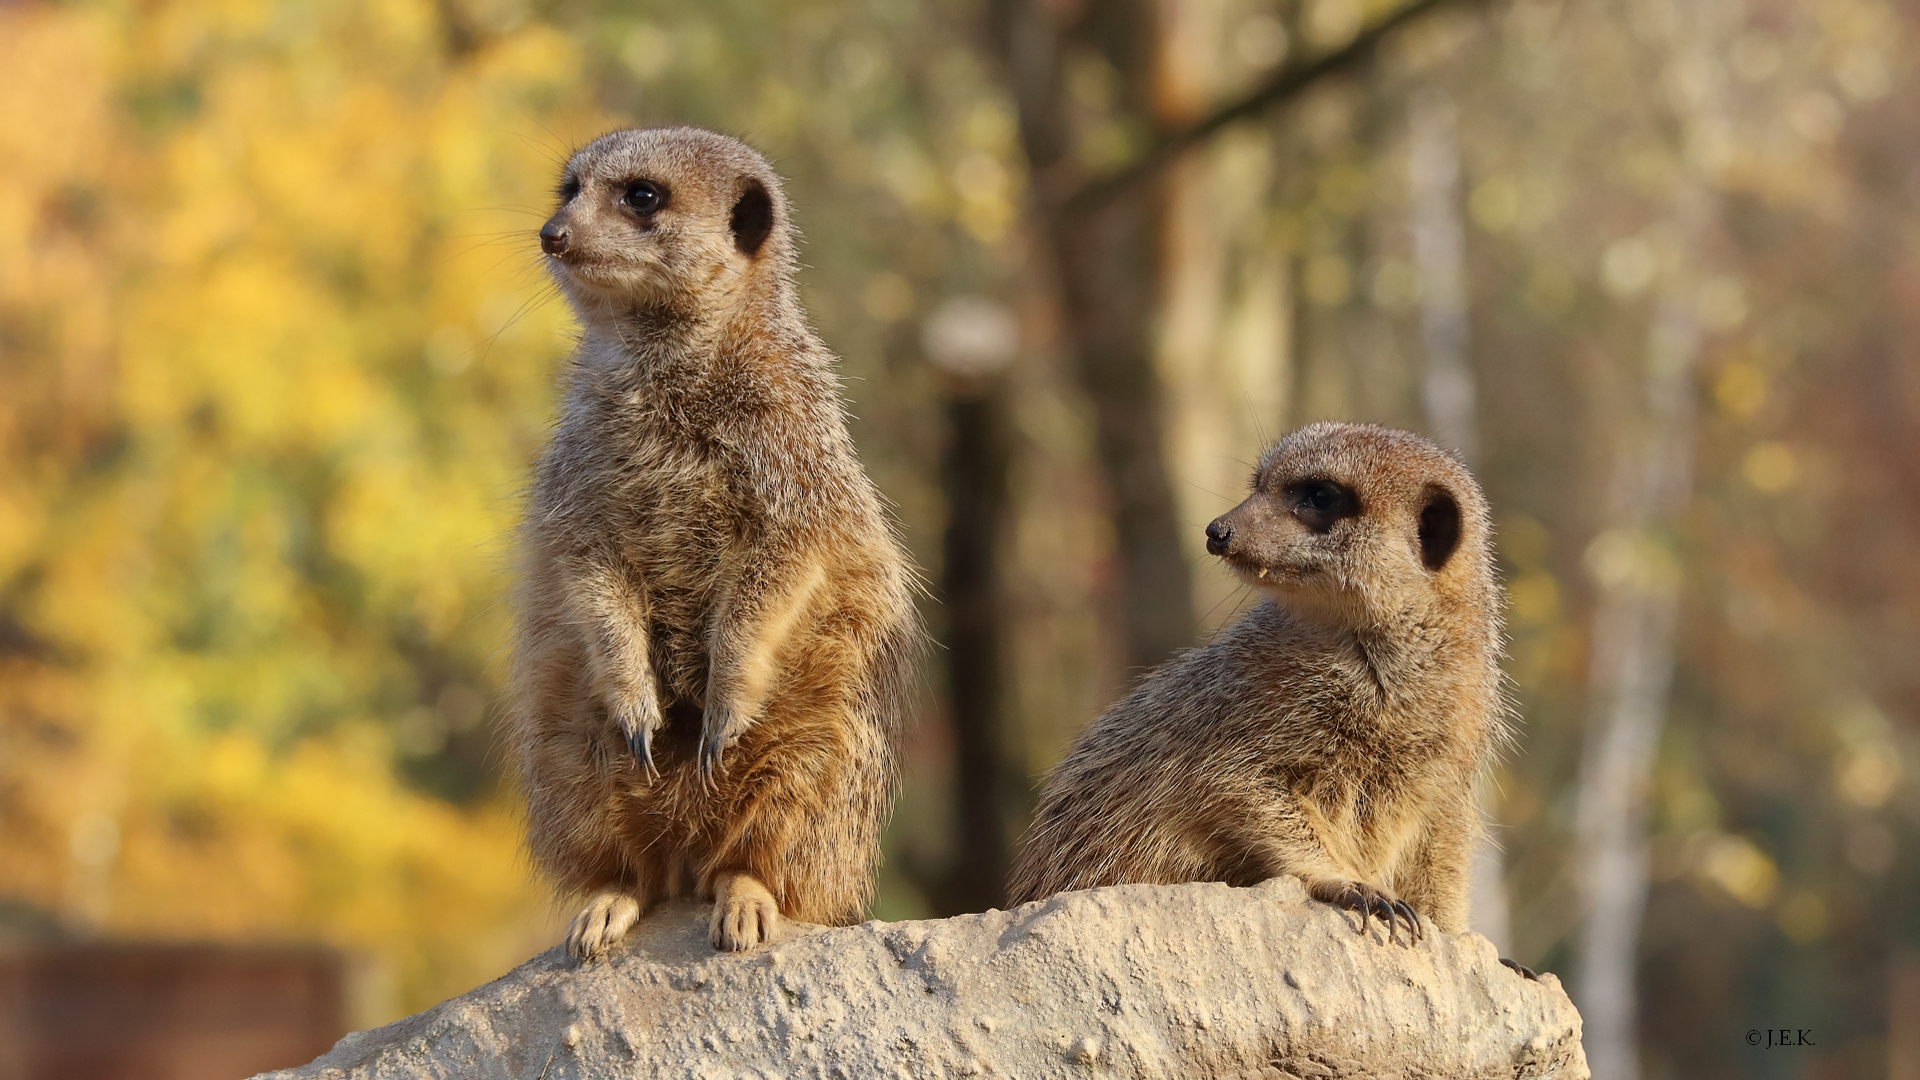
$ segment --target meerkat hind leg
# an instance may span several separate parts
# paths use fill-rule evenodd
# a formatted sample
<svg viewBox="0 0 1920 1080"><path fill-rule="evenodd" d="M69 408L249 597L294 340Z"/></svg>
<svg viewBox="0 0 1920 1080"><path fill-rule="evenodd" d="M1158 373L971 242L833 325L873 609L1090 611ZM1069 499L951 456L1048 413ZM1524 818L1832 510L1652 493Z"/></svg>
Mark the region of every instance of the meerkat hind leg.
<svg viewBox="0 0 1920 1080"><path fill-rule="evenodd" d="M603 955L609 947L622 939L638 919L641 912L640 901L628 892L618 889L606 889L594 895L570 924L565 940L568 953L577 960L588 960Z"/></svg>
<svg viewBox="0 0 1920 1080"><path fill-rule="evenodd" d="M716 949L724 951L742 951L770 940L780 921L780 913L772 893L760 880L747 873L723 873L716 878L714 906L710 924L710 939Z"/></svg>

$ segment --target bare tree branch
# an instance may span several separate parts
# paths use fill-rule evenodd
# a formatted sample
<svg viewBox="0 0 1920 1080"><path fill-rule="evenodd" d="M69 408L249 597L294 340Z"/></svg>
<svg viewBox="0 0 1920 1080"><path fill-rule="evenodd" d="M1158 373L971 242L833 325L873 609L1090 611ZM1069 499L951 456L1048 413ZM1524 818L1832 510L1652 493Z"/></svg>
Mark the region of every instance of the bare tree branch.
<svg viewBox="0 0 1920 1080"><path fill-rule="evenodd" d="M1115 174L1088 182L1060 203L1067 214L1093 213L1188 149L1210 138L1226 126L1257 115L1292 98L1325 77L1348 70L1370 57L1377 45L1394 30L1451 0L1413 0L1336 50L1296 66L1290 64L1280 69L1270 80L1190 126L1161 136L1141 158Z"/></svg>

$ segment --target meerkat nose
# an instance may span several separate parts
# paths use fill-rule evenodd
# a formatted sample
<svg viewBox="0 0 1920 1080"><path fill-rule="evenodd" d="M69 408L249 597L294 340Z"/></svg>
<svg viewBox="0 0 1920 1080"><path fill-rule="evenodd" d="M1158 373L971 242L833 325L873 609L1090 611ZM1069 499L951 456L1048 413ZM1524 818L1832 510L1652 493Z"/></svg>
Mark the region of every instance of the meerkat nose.
<svg viewBox="0 0 1920 1080"><path fill-rule="evenodd" d="M1207 541L1206 547L1209 553L1217 556L1226 554L1232 535L1232 529L1221 520L1217 519L1208 525L1205 530Z"/></svg>
<svg viewBox="0 0 1920 1080"><path fill-rule="evenodd" d="M542 227L539 235L543 252L549 255L558 256L566 253L570 245L570 232L564 225L554 221L550 221Z"/></svg>

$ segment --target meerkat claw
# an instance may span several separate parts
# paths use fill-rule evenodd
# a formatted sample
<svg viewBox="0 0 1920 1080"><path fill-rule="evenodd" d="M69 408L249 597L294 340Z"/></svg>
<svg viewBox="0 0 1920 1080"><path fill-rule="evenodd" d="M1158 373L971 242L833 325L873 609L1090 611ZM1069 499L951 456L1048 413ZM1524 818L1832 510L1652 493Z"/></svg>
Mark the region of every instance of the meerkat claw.
<svg viewBox="0 0 1920 1080"><path fill-rule="evenodd" d="M1376 897L1375 902L1388 929L1388 943L1393 944L1398 944L1399 913L1395 901L1380 897Z"/></svg>
<svg viewBox="0 0 1920 1080"><path fill-rule="evenodd" d="M1504 966L1531 981L1538 981L1538 975L1531 968L1504 957L1499 962Z"/></svg>
<svg viewBox="0 0 1920 1080"><path fill-rule="evenodd" d="M1386 927L1389 943L1398 943L1398 923L1404 918L1409 928L1409 947L1424 937L1416 911L1406 902L1366 883L1348 881L1316 887L1310 893L1315 899L1355 912L1360 916L1359 934L1365 935L1370 931L1370 919L1377 916Z"/></svg>
<svg viewBox="0 0 1920 1080"><path fill-rule="evenodd" d="M725 775L722 758L744 726L736 720L737 714L723 705L717 711L711 703L703 718L701 740L698 759L698 771L703 784L711 788L719 778Z"/></svg>
<svg viewBox="0 0 1920 1080"><path fill-rule="evenodd" d="M1363 936L1368 933L1371 907L1367 897L1355 883L1347 882L1332 894L1317 897L1335 906L1354 911L1360 916L1360 923L1357 932Z"/></svg>
<svg viewBox="0 0 1920 1080"><path fill-rule="evenodd" d="M1361 936L1368 936L1370 932L1370 918L1378 913L1373 899L1366 890L1357 885L1350 885L1343 899L1344 906L1350 906L1361 915L1361 923L1359 931Z"/></svg>
<svg viewBox="0 0 1920 1080"><path fill-rule="evenodd" d="M749 873L724 874L716 884L715 904L710 919L710 941L717 951L733 952L752 948L771 940L781 920L777 902L766 886Z"/></svg>
<svg viewBox="0 0 1920 1080"><path fill-rule="evenodd" d="M651 732L643 727L641 730L626 733L626 739L629 750L644 776L650 782L658 779L659 774L651 754Z"/></svg>
<svg viewBox="0 0 1920 1080"><path fill-rule="evenodd" d="M718 776L725 774L721 764L723 749L723 740L717 735L711 733L703 737L700 748L698 768L700 777L704 785L712 787Z"/></svg>
<svg viewBox="0 0 1920 1080"><path fill-rule="evenodd" d="M615 711L617 725L636 764L649 781L657 779L659 775L651 754L652 735L661 725L660 709L650 696L643 696L635 705Z"/></svg>
<svg viewBox="0 0 1920 1080"><path fill-rule="evenodd" d="M1416 944L1424 940L1424 929L1421 924L1416 910L1405 900L1395 900L1391 904L1400 917L1405 920L1409 928L1409 946Z"/></svg>

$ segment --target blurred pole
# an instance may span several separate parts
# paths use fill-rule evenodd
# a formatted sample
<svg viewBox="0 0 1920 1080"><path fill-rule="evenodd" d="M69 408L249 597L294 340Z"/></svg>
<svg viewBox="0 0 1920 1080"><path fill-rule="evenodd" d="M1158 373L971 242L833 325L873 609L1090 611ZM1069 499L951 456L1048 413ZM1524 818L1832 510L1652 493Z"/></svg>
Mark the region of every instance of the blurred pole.
<svg viewBox="0 0 1920 1080"><path fill-rule="evenodd" d="M1648 801L1674 666L1681 572L1675 545L1680 517L1691 499L1696 375L1703 335L1693 296L1709 229L1716 215L1706 149L1725 137L1719 61L1727 35L1737 30L1718 6L1669 1L1648 11L1647 27L1670 38L1665 62L1680 76L1666 80L1677 124L1681 168L1667 231L1676 247L1663 270L1656 265L1655 305L1647 345L1641 414L1621 425L1631 433L1618 449L1608 528L1590 545L1586 560L1598 591L1592 634L1588 732L1582 751L1577 822L1577 861L1585 906L1574 998L1583 1015L1584 1041L1593 1080L1638 1080L1637 983L1638 937L1648 891Z"/></svg>
<svg viewBox="0 0 1920 1080"><path fill-rule="evenodd" d="M1467 277L1456 109L1440 90L1417 93L1409 107L1409 173L1414 251L1419 283L1421 341L1425 360L1421 390L1428 428L1437 442L1454 451L1471 469L1479 466L1475 380L1469 352ZM1511 954L1509 906L1502 851L1490 830L1475 847L1470 870L1470 925L1505 955ZM1482 777L1475 794L1482 820L1496 822L1490 779Z"/></svg>
<svg viewBox="0 0 1920 1080"><path fill-rule="evenodd" d="M983 911L1000 903L1010 862L1011 809L1025 771L1013 766L1004 719L1004 661L999 647L1008 638L997 554L1011 514L1008 481L1009 450L1003 370L1018 351L1017 325L1005 306L984 298L958 297L946 301L927 319L922 340L928 356L945 380L943 409L947 428L940 473L946 513L940 586L946 618L947 702L955 749L955 798L959 833L958 860L932 900L943 915Z"/></svg>

